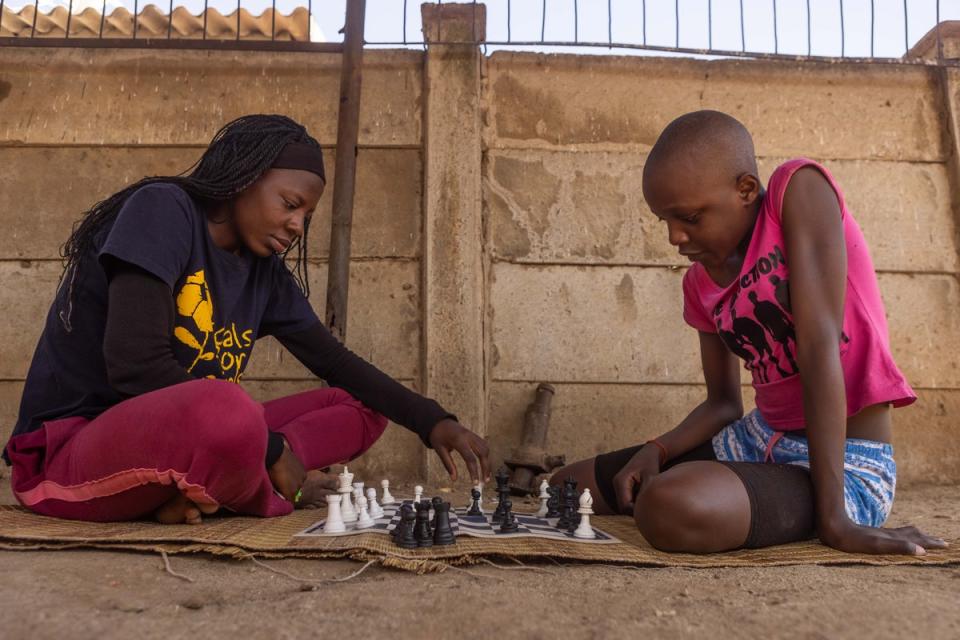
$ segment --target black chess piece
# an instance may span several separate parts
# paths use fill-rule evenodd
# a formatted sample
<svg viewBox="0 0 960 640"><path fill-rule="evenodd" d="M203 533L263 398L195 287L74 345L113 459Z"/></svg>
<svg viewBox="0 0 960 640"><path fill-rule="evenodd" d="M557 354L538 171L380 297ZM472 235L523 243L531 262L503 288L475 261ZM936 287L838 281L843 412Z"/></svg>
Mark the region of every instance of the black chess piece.
<svg viewBox="0 0 960 640"><path fill-rule="evenodd" d="M431 509L433 510L434 514L430 521L431 529L435 528L436 516L436 507L443 502L441 498L436 496L431 499Z"/></svg>
<svg viewBox="0 0 960 640"><path fill-rule="evenodd" d="M511 533L515 532L520 528L512 511L512 501L508 498L503 501L504 506L504 510L502 523L499 530L503 533Z"/></svg>
<svg viewBox="0 0 960 640"><path fill-rule="evenodd" d="M405 503L401 508L401 520L397 527L396 531L398 531L395 541L398 546L405 549L413 549L418 547L418 543L414 533L416 516L412 507Z"/></svg>
<svg viewBox="0 0 960 640"><path fill-rule="evenodd" d="M430 502L422 499L419 503L415 503L416 512L415 519L415 539L419 547L430 547L433 543L433 537L429 521Z"/></svg>
<svg viewBox="0 0 960 640"><path fill-rule="evenodd" d="M506 470L502 466L495 476L496 485L496 489L498 496L498 503L492 518L492 524L501 524L503 517L503 502L509 494L509 476Z"/></svg>
<svg viewBox="0 0 960 640"><path fill-rule="evenodd" d="M547 488L549 496L547 503L548 510L545 518L557 518L561 516L560 505L560 494L561 488L556 486L551 486Z"/></svg>
<svg viewBox="0 0 960 640"><path fill-rule="evenodd" d="M394 529L389 532L395 543L398 542L403 532L403 515L405 511L410 510L412 511L412 507L407 503L402 503L396 515L397 519L397 522Z"/></svg>
<svg viewBox="0 0 960 640"><path fill-rule="evenodd" d="M442 501L435 506L435 521L436 525L434 530L433 539L434 544L439 546L455 544L455 536L450 521L450 503Z"/></svg>
<svg viewBox="0 0 960 640"><path fill-rule="evenodd" d="M465 515L472 516L482 516L482 511L480 505L481 492L475 488L471 490L472 502L469 509Z"/></svg>

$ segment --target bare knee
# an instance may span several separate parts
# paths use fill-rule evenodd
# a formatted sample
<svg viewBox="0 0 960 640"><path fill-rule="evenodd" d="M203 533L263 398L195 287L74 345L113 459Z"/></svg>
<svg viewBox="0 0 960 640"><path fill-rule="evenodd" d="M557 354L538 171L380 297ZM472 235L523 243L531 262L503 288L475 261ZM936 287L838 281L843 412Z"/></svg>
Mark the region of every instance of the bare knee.
<svg viewBox="0 0 960 640"><path fill-rule="evenodd" d="M674 480L668 476L658 475L648 480L637 496L634 509L634 520L645 539L654 547L662 551L705 552L719 549L709 549L705 543L716 524L716 512L704 498L689 490L685 483Z"/></svg>

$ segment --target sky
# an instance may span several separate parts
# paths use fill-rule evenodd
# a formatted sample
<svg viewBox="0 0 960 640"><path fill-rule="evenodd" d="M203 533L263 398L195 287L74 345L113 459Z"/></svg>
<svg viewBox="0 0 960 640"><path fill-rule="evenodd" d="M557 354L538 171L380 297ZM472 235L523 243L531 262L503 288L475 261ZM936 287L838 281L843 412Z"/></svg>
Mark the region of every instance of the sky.
<svg viewBox="0 0 960 640"><path fill-rule="evenodd" d="M640 44L645 43L657 46L702 49L761 52L805 55L808 51L808 26L810 54L820 56L899 57L935 25L939 3L940 20L960 19L960 0L645 0L487 0L487 41L586 42ZM422 42L418 0L367 0L366 41L395 44ZM315 41L340 41L346 0L309 0L314 16L311 32ZM555 52L608 53L607 48L539 46L522 48ZM240 6L257 15L271 6L271 0L239 0ZM276 0L277 9L285 14L307 4L308 0ZM194 13L201 13L205 0L174 0L174 6L184 6ZM208 0L210 5L228 14L237 7L237 0ZM99 9L103 0L74 0L75 11L91 5ZM107 0L108 9L120 5L132 10L135 0ZM41 11L60 4L65 6L69 0L41 1ZM27 0L5 0L5 4L14 10L33 1ZM650 52L618 49L614 53L646 55ZM160 7L166 12L170 3L161 0ZM776 42L774 34L774 7L776 11ZM741 5L744 37L741 41ZM491 51L508 46L489 46Z"/></svg>

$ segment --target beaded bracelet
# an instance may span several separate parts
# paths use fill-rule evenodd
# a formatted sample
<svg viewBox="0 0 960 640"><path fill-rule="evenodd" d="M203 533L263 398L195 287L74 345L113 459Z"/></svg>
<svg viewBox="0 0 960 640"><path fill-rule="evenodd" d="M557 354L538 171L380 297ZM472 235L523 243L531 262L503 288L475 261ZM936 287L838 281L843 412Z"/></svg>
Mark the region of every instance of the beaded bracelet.
<svg viewBox="0 0 960 640"><path fill-rule="evenodd" d="M658 456L660 466L662 467L669 458L668 450L663 444L656 439L651 439L645 444L653 444L659 449Z"/></svg>

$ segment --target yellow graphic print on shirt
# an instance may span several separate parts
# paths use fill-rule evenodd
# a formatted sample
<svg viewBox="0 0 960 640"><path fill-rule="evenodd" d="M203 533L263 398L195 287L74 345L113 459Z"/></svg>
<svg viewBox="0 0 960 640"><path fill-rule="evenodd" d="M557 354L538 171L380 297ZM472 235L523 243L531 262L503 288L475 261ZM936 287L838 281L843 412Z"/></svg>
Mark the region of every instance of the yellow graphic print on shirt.
<svg viewBox="0 0 960 640"><path fill-rule="evenodd" d="M177 313L185 319L179 319L174 329L174 336L181 342L197 352L193 361L186 369L191 374L200 362L210 362L219 368L219 376L211 374L206 378L220 378L235 382L240 382L245 362L253 342L252 337L252 330L238 330L232 322L229 328L216 328L213 321L213 301L202 269L188 277L176 297ZM192 331L178 323L186 323L191 320L200 337Z"/></svg>

